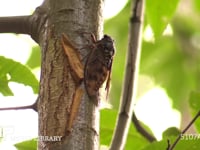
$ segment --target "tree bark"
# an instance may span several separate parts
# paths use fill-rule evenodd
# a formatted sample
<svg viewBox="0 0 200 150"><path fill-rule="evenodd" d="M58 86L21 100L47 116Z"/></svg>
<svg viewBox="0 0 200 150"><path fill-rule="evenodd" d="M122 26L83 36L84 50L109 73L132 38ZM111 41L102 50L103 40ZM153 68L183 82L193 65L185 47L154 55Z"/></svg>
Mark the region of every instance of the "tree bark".
<svg viewBox="0 0 200 150"><path fill-rule="evenodd" d="M98 107L96 107L92 101L90 101L85 91L81 99L81 104L76 117L70 134L67 136L66 128L70 113L70 109L75 91L75 83L73 79L68 61L60 42L61 34L65 33L74 44L81 56L83 63L85 62L84 58L90 51L84 48L89 39L89 35L85 35L82 33L94 33L98 38L102 31L103 24L102 19L102 0L85 0L81 1L75 0L50 0L45 2L49 11L46 23L44 25L44 29L39 38L39 43L42 49L42 57L41 76L39 98L38 104L39 124L39 137L46 136L50 137L55 136L62 136L62 141L51 141L39 140L38 145L38 150L83 150L81 149L89 150L98 149L99 143L99 114ZM83 82L81 86L84 88Z"/></svg>

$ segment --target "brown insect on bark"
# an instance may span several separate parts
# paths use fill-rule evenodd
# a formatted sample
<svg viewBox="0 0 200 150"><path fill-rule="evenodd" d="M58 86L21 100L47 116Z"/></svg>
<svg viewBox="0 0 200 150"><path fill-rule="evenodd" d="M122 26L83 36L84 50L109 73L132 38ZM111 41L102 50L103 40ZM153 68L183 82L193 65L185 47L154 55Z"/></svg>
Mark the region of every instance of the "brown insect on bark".
<svg viewBox="0 0 200 150"><path fill-rule="evenodd" d="M91 47L92 48L87 60L86 63L84 71L84 79L86 90L89 96L90 97L95 100L95 104L98 105L99 100L97 99L99 92L98 92L100 87L101 87L105 80L106 80L106 85L105 89L108 95L110 84L110 79L112 66L113 58L115 52L114 43L111 37L107 35L103 35L105 36L100 40L97 41L94 35L92 33L92 41L93 43Z"/></svg>
<svg viewBox="0 0 200 150"><path fill-rule="evenodd" d="M68 120L66 129L67 135L70 133L81 102L81 98L83 94L83 90L81 86L81 82L84 77L84 79L86 90L88 94L94 101L96 105L98 104L98 100L97 98L99 89L106 79L106 86L107 94L109 89L110 83L110 79L112 64L114 54L115 50L114 46L113 41L110 36L106 35L104 35L104 36L101 40L97 41L94 35L92 33L92 45L90 46L91 50L91 51L86 62L84 70L83 69L83 65L82 65L80 57L76 50L76 49L69 39L65 34L62 34L61 41L64 50L69 62L72 72L71 72L75 82L76 82L76 87L71 106L70 107L70 114Z"/></svg>

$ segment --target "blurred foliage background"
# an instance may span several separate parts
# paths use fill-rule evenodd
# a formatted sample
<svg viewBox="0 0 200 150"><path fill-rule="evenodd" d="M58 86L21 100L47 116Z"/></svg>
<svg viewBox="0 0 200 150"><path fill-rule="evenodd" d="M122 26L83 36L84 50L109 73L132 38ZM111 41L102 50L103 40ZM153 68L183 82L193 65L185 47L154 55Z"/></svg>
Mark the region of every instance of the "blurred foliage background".
<svg viewBox="0 0 200 150"><path fill-rule="evenodd" d="M157 0L146 0L146 5L144 25L144 33L143 37L141 58L140 65L140 76L146 75L154 82L154 86L157 85L163 88L172 101L172 107L181 112L181 130L188 124L190 119L200 110L200 97L199 95L200 87L199 83L200 79L200 7L200 1L196 0L184 0L180 1L176 0L165 0L161 1ZM122 89L123 77L126 67L125 69L126 54L128 42L128 25L130 17L130 0L122 11L117 16L105 21L105 32L111 35L115 40L117 51L114 60L112 76L112 89L110 98L114 108L114 110L118 108L120 96ZM139 77L138 94L138 98L147 92L151 87L145 87L147 83L142 81L144 79ZM200 128L200 122L198 119L195 124L195 128L191 132L196 133ZM137 147L128 146L130 143L128 139L127 145L127 149L141 149ZM161 144L157 149L166 148L168 143L165 140L165 147ZM186 149L184 144L178 148L182 149ZM135 135L134 131L129 131ZM136 138L132 137L133 142ZM159 115L163 115L161 111ZM153 121L153 116L151 116Z"/></svg>
<svg viewBox="0 0 200 150"><path fill-rule="evenodd" d="M155 0L151 3L147 0L145 16L144 32L150 28L154 34L150 39L146 39L145 34L144 36L142 46L142 50L140 68L140 75L144 74L149 76L153 79L155 83L160 85L167 91L168 95L172 98L174 107L180 110L182 101L189 99L188 98L189 93L193 90L198 90L198 78L199 50L200 46L199 41L199 24L200 20L198 11L191 1L182 1L177 7L178 1L173 1L174 10L169 10L172 4L167 4L171 2L162 3ZM115 17L110 19L105 22L105 32L113 36L117 49L117 51L113 67L112 86L111 100L119 99L122 87L122 83L125 67L125 59L128 41L128 26L130 14L130 1L123 10ZM113 101L114 105L118 106L118 102ZM149 10L147 9L154 9L154 13ZM149 11L152 15L147 15ZM159 14L158 18L154 17ZM160 12L162 8L162 12Z"/></svg>
<svg viewBox="0 0 200 150"><path fill-rule="evenodd" d="M143 33L142 50L140 64L140 73L138 85L138 99L150 89L156 86L162 87L166 92L172 101L172 107L179 111L181 114L181 124L180 128L182 129L188 124L190 119L200 110L200 86L199 84L200 76L200 1L199 0L146 0L146 4ZM113 62L112 79L112 86L110 96L110 102L113 106L112 109L105 109L101 110L100 140L102 145L106 145L108 146L111 140L115 124L118 109L120 102L120 96L123 86L123 77L125 70L126 54L128 42L128 33L131 5L131 1L129 0L123 9L115 16L106 20L105 21L105 25L104 32L112 36L115 41L117 51ZM12 70L3 70L0 66L0 80L1 84L0 91L4 96L11 95L13 90L9 89L8 82L13 80L15 82L22 83L31 86L35 93L37 91L36 86L38 82L32 75L32 74L20 66L18 72L12 72ZM127 150L138 149L149 150L166 149L167 145L166 138L174 140L174 137L168 137L168 131L172 136L171 132L178 133L175 130L166 130L162 140L152 144L149 142L137 132L133 125L131 125L126 147ZM38 46L33 46L29 59L25 65L20 64L30 70L40 67L40 50ZM182 140L179 144L176 149L196 149L200 147L199 142L194 140L186 141ZM191 132L196 133L200 132L200 120L195 121L195 128L192 128ZM9 63L9 66L16 65L16 63L3 57L0 57L0 62L3 61ZM27 142L22 142L22 143L15 145L20 149L25 149ZM31 143L29 142L29 150L31 144L33 149L36 147L36 142ZM148 82L153 82L150 87L146 86ZM23 71L27 76L23 77L20 75ZM151 130L147 125L143 126L151 132ZM143 77L148 77L147 82ZM154 116L150 116L153 122ZM152 101L150 97L148 101ZM161 111L159 115L163 115ZM9 79L6 75L9 74ZM2 88L2 85L7 88Z"/></svg>

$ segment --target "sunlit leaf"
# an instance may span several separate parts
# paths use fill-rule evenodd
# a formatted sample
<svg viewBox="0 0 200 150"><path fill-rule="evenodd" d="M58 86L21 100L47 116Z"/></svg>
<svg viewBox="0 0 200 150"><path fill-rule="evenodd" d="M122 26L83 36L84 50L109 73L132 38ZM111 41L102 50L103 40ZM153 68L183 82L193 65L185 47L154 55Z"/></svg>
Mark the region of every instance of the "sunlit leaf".
<svg viewBox="0 0 200 150"><path fill-rule="evenodd" d="M12 95L12 93L7 83L11 81L13 82L22 83L22 84L30 86L33 90L35 94L36 93L38 92L38 85L39 85L38 81L32 72L25 66L20 63L15 61L11 59L6 58L2 56L0 56L0 78L2 81L1 85L0 83L1 88L4 88L3 85L4 83L5 87L5 91L1 94L8 95ZM8 79L7 77L8 75ZM2 89L1 91L3 91ZM5 92L6 90L6 94Z"/></svg>
<svg viewBox="0 0 200 150"><path fill-rule="evenodd" d="M148 23L150 24L153 30L155 37L161 36L164 30L171 19L173 15L175 12L177 5L179 1L180 0L146 0L146 13Z"/></svg>
<svg viewBox="0 0 200 150"><path fill-rule="evenodd" d="M37 140L36 139L32 139L30 140L24 141L16 144L14 145L17 149L18 150L37 150Z"/></svg>
<svg viewBox="0 0 200 150"><path fill-rule="evenodd" d="M32 48L31 54L26 64L28 66L31 68L35 68L40 66L41 62L41 51L39 46L36 46Z"/></svg>
<svg viewBox="0 0 200 150"><path fill-rule="evenodd" d="M1 93L5 96L13 96L13 92L12 91L9 87L8 84L8 80L6 74L5 76L1 76L0 81L0 93Z"/></svg>

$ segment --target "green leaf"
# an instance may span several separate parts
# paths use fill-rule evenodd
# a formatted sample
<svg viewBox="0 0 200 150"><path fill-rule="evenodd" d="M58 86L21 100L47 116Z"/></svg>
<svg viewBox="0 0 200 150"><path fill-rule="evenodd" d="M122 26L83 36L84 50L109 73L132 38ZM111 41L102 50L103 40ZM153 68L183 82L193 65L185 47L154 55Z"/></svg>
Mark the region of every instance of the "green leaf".
<svg viewBox="0 0 200 150"><path fill-rule="evenodd" d="M39 67L41 63L41 56L40 47L38 46L34 46L32 49L31 55L30 56L26 64L28 66L33 69L34 68Z"/></svg>
<svg viewBox="0 0 200 150"><path fill-rule="evenodd" d="M16 144L14 145L17 149L18 150L37 150L37 140L36 139L32 139L30 140L24 141Z"/></svg>
<svg viewBox="0 0 200 150"><path fill-rule="evenodd" d="M163 139L166 139L171 136L178 136L181 132L178 128L174 127L169 127L171 128L166 129L162 134Z"/></svg>
<svg viewBox="0 0 200 150"><path fill-rule="evenodd" d="M193 117L197 115L197 114L200 110L200 92L194 91L192 91L190 95L189 100L190 107L192 111L192 115ZM195 126L199 133L200 131L200 119L197 119L194 123Z"/></svg>
<svg viewBox="0 0 200 150"><path fill-rule="evenodd" d="M148 23L149 23L153 30L155 38L161 36L164 30L171 19L173 15L175 12L177 5L179 1L180 0L147 0L146 3L146 14Z"/></svg>
<svg viewBox="0 0 200 150"><path fill-rule="evenodd" d="M13 81L13 82L22 83L22 84L30 86L33 90L35 94L36 93L38 92L39 83L38 81L32 72L25 66L20 63L15 61L11 59L6 58L2 56L0 56L0 81L2 81L0 84L1 88L0 89L6 88L3 90L5 91L1 90L3 95L12 95L12 93L9 87L8 86L8 82ZM10 79L6 77L8 77L9 75Z"/></svg>
<svg viewBox="0 0 200 150"><path fill-rule="evenodd" d="M6 74L4 77L3 75L0 79L0 93L1 93L5 96L13 96L13 92L12 91L9 87L8 84L8 80Z"/></svg>
<svg viewBox="0 0 200 150"><path fill-rule="evenodd" d="M200 11L200 1L198 0L194 0L194 6L199 13Z"/></svg>
<svg viewBox="0 0 200 150"><path fill-rule="evenodd" d="M111 140L113 131L114 131L115 123L116 119L115 121L117 115L117 111L104 109L102 111L101 109L100 125L100 141L101 145L109 145Z"/></svg>
<svg viewBox="0 0 200 150"><path fill-rule="evenodd" d="M199 138L197 134L196 135L194 134L187 134L185 135L181 135L181 139L180 140L177 144L174 149L177 150L199 150L200 145ZM172 143L177 137L175 139L170 141L170 144L172 144Z"/></svg>
<svg viewBox="0 0 200 150"><path fill-rule="evenodd" d="M197 111L197 113L200 109L200 92L194 91L193 90L190 94L189 101L190 106L192 109Z"/></svg>
<svg viewBox="0 0 200 150"><path fill-rule="evenodd" d="M145 147L140 150L165 150L166 149L168 145L167 144L167 140L163 140L158 142L153 142Z"/></svg>
<svg viewBox="0 0 200 150"><path fill-rule="evenodd" d="M199 150L200 144L199 140L194 138L192 139L191 137L190 140L187 136L187 138L183 136L181 136L181 138L176 145L174 149L175 150ZM150 144L142 149L140 150L164 150L168 147L168 143L167 140L169 140L170 144L171 145L172 145L174 141L175 141L177 137L172 137L168 139L165 139L164 139L160 141L156 142L154 142Z"/></svg>

